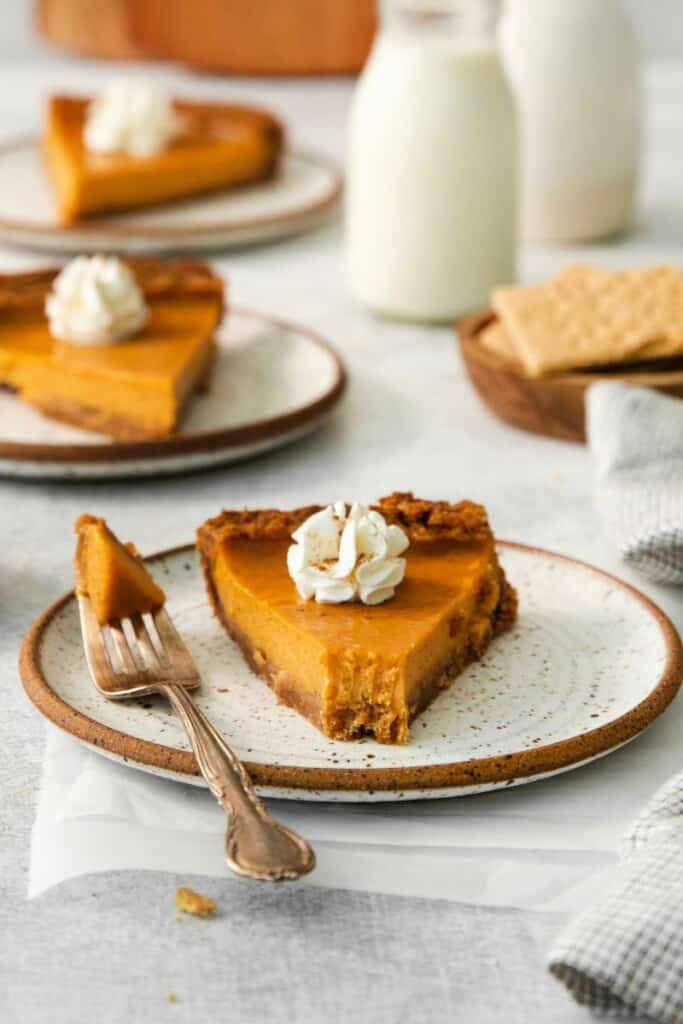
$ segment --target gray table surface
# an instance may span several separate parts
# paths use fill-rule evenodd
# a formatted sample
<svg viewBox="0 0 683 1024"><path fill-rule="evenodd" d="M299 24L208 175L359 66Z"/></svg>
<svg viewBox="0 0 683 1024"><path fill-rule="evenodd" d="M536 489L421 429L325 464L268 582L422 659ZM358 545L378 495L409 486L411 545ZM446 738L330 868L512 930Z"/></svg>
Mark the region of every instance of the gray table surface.
<svg viewBox="0 0 683 1024"><path fill-rule="evenodd" d="M221 913L214 921L174 920L173 887L193 880L152 873L125 873L76 879L27 904L25 897L29 839L43 746L43 723L23 695L15 666L20 639L34 617L69 584L73 519L84 510L107 516L146 551L191 539L196 525L223 505L296 503L319 499L373 497L390 489L411 487L429 497L471 497L486 501L498 534L562 550L628 576L601 533L590 497L590 462L585 449L521 435L495 422L484 412L466 381L449 331L377 323L352 306L345 292L340 227L334 223L313 235L264 249L224 255L218 260L240 302L307 323L327 336L349 360L353 383L342 411L331 425L297 446L247 464L168 480L85 484L0 481L0 661L5 698L0 730L2 787L0 806L0 1020L9 1024L186 1021L440 1021L579 1022L587 1017L544 971L544 955L563 918L385 896L288 887L269 889L238 881L194 880L220 901ZM661 64L646 77L649 120L642 213L632 235L621 241L586 250L523 250L522 271L527 278L547 275L571 259L593 259L610 266L681 259L683 158L680 96L683 72ZM178 88L265 101L285 115L297 140L341 157L349 86L345 82L231 83L160 70ZM0 72L0 128L5 135L38 124L41 97L54 86L87 87L109 75L105 67L53 58L39 62L6 64ZM661 588L645 588L682 625L681 597ZM3 267L39 264L45 257L0 253ZM174 1006L164 1000L170 990L178 996Z"/></svg>

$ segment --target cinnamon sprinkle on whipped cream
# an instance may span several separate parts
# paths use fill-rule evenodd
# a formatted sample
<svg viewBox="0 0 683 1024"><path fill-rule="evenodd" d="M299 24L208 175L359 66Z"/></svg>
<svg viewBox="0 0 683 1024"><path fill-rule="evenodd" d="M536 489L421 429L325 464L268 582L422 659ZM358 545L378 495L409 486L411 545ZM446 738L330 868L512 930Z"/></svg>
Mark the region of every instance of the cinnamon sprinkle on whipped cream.
<svg viewBox="0 0 683 1024"><path fill-rule="evenodd" d="M288 549L287 560L288 570L302 599L331 604L359 601L367 605L380 604L392 598L405 575L406 561L401 556L410 543L401 527L388 524L380 513L356 502L348 510L344 502L337 502L310 516L291 536L295 543Z"/></svg>

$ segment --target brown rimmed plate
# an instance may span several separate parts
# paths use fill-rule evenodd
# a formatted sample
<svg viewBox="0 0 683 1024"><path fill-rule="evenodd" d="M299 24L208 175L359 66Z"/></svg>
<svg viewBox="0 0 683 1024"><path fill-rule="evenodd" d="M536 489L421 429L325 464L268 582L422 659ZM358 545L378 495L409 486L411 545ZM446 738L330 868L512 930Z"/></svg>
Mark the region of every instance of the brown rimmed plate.
<svg viewBox="0 0 683 1024"><path fill-rule="evenodd" d="M664 614L637 590L593 567L550 552L502 541L499 552L508 576L520 593L520 618L514 630L502 637L413 723L411 742L404 746L383 746L369 740L347 743L328 740L293 710L277 704L273 693L249 669L238 649L210 615L193 547L188 546L151 557L153 572L169 596L169 610L194 655L204 682L197 700L247 766L262 794L304 800L374 801L459 796L534 781L587 764L634 739L664 711L679 689L683 673L683 654L678 634ZM107 702L91 684L81 643L78 611L74 595L66 594L33 624L22 647L20 669L29 698L48 719L92 748L130 766L187 783L203 784L180 725L162 701Z"/></svg>
<svg viewBox="0 0 683 1024"><path fill-rule="evenodd" d="M483 402L496 417L519 429L567 441L586 442L585 395L590 385L599 381L614 381L633 386L645 387L676 397L683 397L683 359L676 359L583 371L560 373L540 378L530 378L518 362L488 348L481 343L481 332L496 319L495 311L488 309L463 318L456 324L460 348L469 377Z"/></svg>
<svg viewBox="0 0 683 1024"><path fill-rule="evenodd" d="M328 217L338 203L342 188L342 176L336 165L326 157L307 151L287 151L283 159L280 173L269 181L238 189L166 204L142 210L91 219L66 227L59 224L55 205L43 163L40 142L37 138L8 140L0 146L0 242L49 252L78 254L91 252L112 251L130 255L207 250L269 242L312 229Z"/></svg>
<svg viewBox="0 0 683 1024"><path fill-rule="evenodd" d="M292 442L318 428L328 419L346 388L346 371L340 358L326 342L309 330L253 311L231 309L217 335L217 353L206 392L195 396L176 436L153 442L118 442L49 420L11 394L0 392L0 475L68 479L155 475L182 472L244 459Z"/></svg>

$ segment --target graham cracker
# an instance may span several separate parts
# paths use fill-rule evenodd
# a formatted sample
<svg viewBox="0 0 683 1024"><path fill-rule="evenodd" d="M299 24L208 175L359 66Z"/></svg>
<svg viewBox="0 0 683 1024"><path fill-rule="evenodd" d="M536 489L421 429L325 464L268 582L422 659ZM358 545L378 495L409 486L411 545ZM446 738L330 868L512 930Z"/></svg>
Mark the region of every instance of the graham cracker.
<svg viewBox="0 0 683 1024"><path fill-rule="evenodd" d="M176 908L179 912L190 914L197 916L206 917L215 913L217 906L216 902L212 899L190 888L184 887L176 889L174 896L174 900Z"/></svg>
<svg viewBox="0 0 683 1024"><path fill-rule="evenodd" d="M503 326L500 320L494 320L479 332L477 337L479 342L483 347L508 361L515 362L519 362L519 358L517 350L508 333Z"/></svg>
<svg viewBox="0 0 683 1024"><path fill-rule="evenodd" d="M558 371L671 357L683 354L683 272L676 266L663 266L617 272L583 266L574 266L566 269L546 284L526 287L499 287L492 292L492 304L527 373L534 378Z"/></svg>

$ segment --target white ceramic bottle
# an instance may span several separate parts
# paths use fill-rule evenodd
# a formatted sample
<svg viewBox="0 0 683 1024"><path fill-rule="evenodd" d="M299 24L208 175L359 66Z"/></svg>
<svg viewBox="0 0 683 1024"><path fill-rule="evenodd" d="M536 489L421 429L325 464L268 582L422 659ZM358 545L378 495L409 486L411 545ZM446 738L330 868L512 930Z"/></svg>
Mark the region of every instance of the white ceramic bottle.
<svg viewBox="0 0 683 1024"><path fill-rule="evenodd" d="M379 314L422 321L443 321L486 304L492 286L514 280L516 228L516 130L514 104L497 52L496 32L498 0L386 0L373 50L359 80L352 106L349 129L346 198L346 257L351 292L357 300Z"/></svg>
<svg viewBox="0 0 683 1024"><path fill-rule="evenodd" d="M508 74L516 94L520 128L521 232L527 238L556 242L585 241L611 235L627 226L632 215L638 176L640 132L640 89L638 53L632 27L620 0L507 0L500 28L501 49Z"/></svg>

